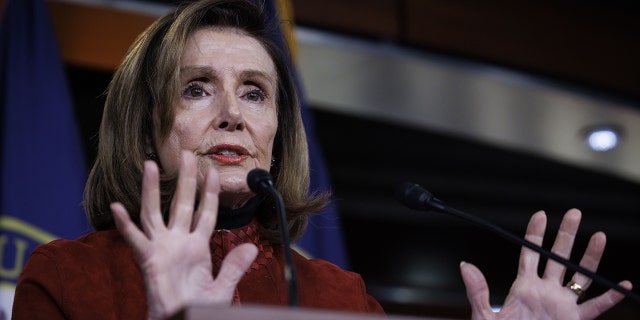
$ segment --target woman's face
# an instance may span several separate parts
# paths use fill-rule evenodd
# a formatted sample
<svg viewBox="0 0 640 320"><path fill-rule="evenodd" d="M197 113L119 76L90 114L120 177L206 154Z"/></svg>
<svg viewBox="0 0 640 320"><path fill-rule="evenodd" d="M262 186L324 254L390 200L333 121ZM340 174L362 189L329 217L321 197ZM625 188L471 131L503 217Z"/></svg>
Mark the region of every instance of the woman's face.
<svg viewBox="0 0 640 320"><path fill-rule="evenodd" d="M259 42L235 29L205 28L194 33L188 41L180 66L180 99L175 111L175 119L167 139L162 141L156 137L159 157L164 170L169 173L176 173L179 167L181 150L187 150L194 153L198 160L198 185L202 186L207 170L212 166L218 170L221 184L220 206L234 208L241 206L253 195L246 182L247 175L254 168L270 169L273 144L278 125L276 104L277 74L273 62Z"/></svg>

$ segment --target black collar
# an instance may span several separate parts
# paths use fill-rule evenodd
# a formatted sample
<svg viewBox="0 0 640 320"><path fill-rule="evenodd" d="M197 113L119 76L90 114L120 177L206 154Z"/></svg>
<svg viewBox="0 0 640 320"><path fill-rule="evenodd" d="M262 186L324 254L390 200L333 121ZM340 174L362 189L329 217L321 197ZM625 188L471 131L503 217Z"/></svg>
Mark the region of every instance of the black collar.
<svg viewBox="0 0 640 320"><path fill-rule="evenodd" d="M243 207L235 209L224 208L220 207L218 211L218 216L216 225L216 229L225 229L227 230L239 228L249 224L256 215L256 211L264 199L260 194L250 199Z"/></svg>

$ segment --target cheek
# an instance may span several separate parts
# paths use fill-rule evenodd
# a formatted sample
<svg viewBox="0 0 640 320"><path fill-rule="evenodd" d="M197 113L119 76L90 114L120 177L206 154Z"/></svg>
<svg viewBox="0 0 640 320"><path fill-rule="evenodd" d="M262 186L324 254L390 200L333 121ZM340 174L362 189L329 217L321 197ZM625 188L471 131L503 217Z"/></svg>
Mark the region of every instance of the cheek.
<svg viewBox="0 0 640 320"><path fill-rule="evenodd" d="M192 125L187 121L182 121L177 118L167 138L159 144L159 149L158 151L161 162L165 171L172 173L177 171L180 165L180 155L182 150L189 150L193 149L194 141L191 140L196 136L196 127Z"/></svg>
<svg viewBox="0 0 640 320"><path fill-rule="evenodd" d="M271 124L262 126L258 131L258 138L262 147L263 151L265 151L270 156L273 149L273 146L277 129L277 120L269 122Z"/></svg>
<svg viewBox="0 0 640 320"><path fill-rule="evenodd" d="M158 154L163 168L167 173L173 173L177 172L179 167L180 149L180 135L173 131L172 131L168 137L159 146Z"/></svg>

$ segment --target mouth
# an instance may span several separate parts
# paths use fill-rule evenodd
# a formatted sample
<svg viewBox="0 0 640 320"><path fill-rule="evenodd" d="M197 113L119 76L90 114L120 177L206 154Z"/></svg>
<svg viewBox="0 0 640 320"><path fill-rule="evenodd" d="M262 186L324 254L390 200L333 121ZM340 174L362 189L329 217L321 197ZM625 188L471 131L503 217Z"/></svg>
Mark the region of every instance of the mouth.
<svg viewBox="0 0 640 320"><path fill-rule="evenodd" d="M209 150L207 154L211 158L222 164L237 164L241 163L249 157L249 153L246 149L242 147L237 145L232 145L225 144L221 145L217 145Z"/></svg>

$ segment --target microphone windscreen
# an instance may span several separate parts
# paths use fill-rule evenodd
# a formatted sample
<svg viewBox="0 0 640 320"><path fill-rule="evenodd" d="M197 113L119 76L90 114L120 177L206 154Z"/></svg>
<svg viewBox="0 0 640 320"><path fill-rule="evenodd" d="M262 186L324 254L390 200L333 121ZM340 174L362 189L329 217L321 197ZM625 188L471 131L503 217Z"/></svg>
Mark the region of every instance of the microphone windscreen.
<svg viewBox="0 0 640 320"><path fill-rule="evenodd" d="M432 196L430 192L418 185L413 183L406 182L401 184L400 184L396 190L396 200L402 204L412 209L417 209L421 210L427 208L427 203L431 200Z"/></svg>
<svg viewBox="0 0 640 320"><path fill-rule="evenodd" d="M260 193L267 190L264 190L272 185L272 178L269 172L263 169L257 168L250 171L247 177L247 183L251 190L256 193Z"/></svg>

